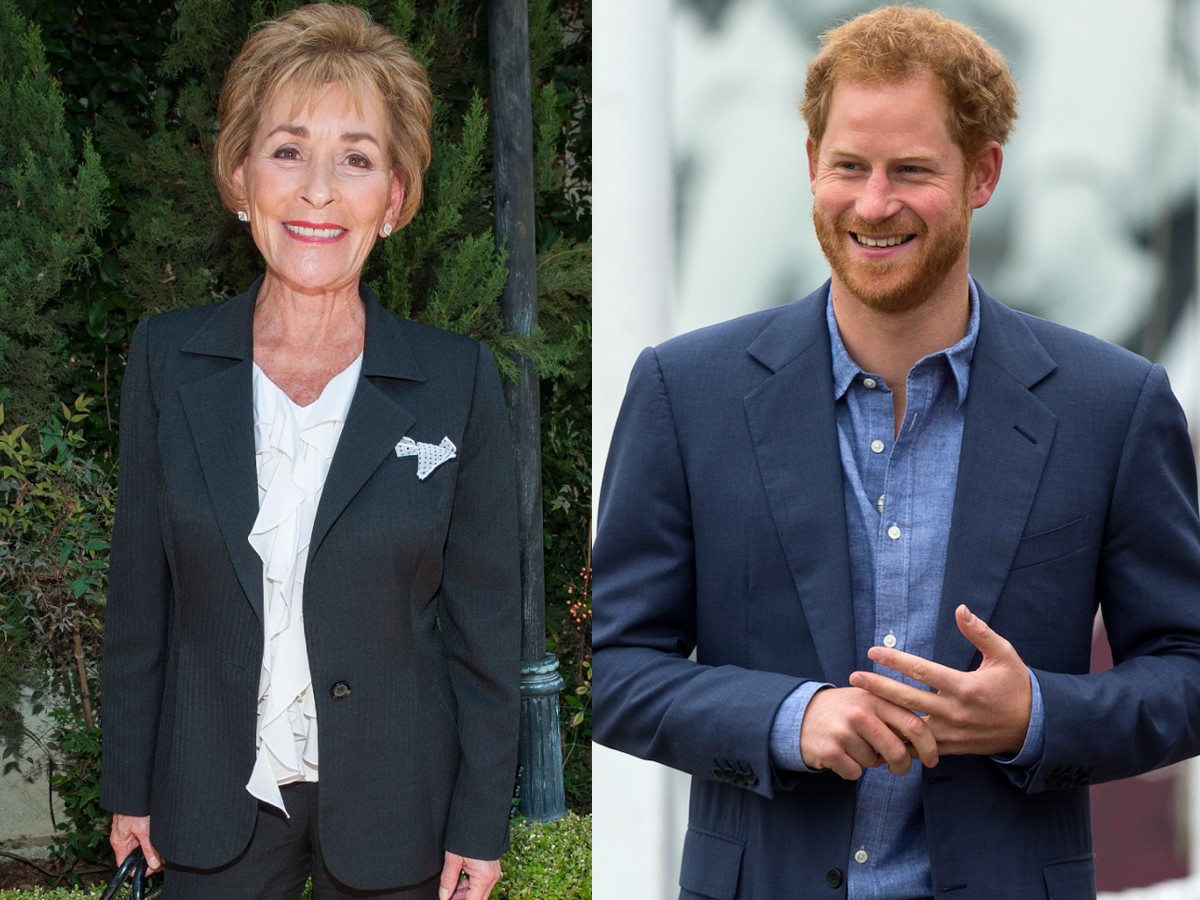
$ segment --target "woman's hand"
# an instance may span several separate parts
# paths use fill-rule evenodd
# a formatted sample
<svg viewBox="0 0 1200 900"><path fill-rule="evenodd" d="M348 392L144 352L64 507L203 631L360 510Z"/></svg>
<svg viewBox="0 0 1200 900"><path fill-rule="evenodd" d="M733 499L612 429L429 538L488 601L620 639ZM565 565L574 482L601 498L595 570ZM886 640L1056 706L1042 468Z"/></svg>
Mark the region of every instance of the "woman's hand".
<svg viewBox="0 0 1200 900"><path fill-rule="evenodd" d="M500 879L501 871L499 860L477 860L463 857L447 851L439 887L439 900L487 900L492 889Z"/></svg>
<svg viewBox="0 0 1200 900"><path fill-rule="evenodd" d="M147 862L147 872L153 873L162 869L162 860L150 841L150 816L137 817L120 814L114 814L110 831L110 844L114 851L118 868L122 864L130 852L140 845Z"/></svg>

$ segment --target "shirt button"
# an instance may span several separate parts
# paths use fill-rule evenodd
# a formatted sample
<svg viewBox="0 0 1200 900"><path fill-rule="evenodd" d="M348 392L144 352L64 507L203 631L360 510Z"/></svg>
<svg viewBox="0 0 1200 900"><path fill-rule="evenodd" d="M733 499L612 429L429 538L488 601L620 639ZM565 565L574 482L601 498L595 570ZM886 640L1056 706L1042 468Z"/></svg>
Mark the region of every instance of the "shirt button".
<svg viewBox="0 0 1200 900"><path fill-rule="evenodd" d="M865 864L868 859L868 853L863 849L859 849L854 855L854 861L860 864Z"/></svg>
<svg viewBox="0 0 1200 900"><path fill-rule="evenodd" d="M870 443L870 448L874 453L878 454L883 452L885 448L885 444L882 440L876 439Z"/></svg>
<svg viewBox="0 0 1200 900"><path fill-rule="evenodd" d="M865 377L862 382L863 386L868 389L875 389L878 384L876 380L869 377Z"/></svg>
<svg viewBox="0 0 1200 900"><path fill-rule="evenodd" d="M897 643L897 639L893 633L889 632L884 638L882 644L889 649L895 647Z"/></svg>
<svg viewBox="0 0 1200 900"><path fill-rule="evenodd" d="M898 540L901 536L901 530L898 525L894 524L888 528L887 533L888 537L893 541Z"/></svg>
<svg viewBox="0 0 1200 900"><path fill-rule="evenodd" d="M885 495L880 495L876 503L876 509L881 515L884 509L885 499Z"/></svg>

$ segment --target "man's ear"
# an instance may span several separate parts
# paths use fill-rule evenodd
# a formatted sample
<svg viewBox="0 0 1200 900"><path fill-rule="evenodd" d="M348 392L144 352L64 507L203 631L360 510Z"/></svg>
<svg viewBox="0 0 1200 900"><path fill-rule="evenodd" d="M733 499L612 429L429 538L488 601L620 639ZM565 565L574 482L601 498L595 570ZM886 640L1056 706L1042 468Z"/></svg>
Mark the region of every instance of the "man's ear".
<svg viewBox="0 0 1200 900"><path fill-rule="evenodd" d="M810 135L806 142L806 149L810 182L810 189L815 196L816 190L816 176L819 147Z"/></svg>
<svg viewBox="0 0 1200 900"><path fill-rule="evenodd" d="M987 143L977 157L970 171L969 201L972 209L979 209L989 201L999 182L1003 161L1003 150L998 142L992 141Z"/></svg>

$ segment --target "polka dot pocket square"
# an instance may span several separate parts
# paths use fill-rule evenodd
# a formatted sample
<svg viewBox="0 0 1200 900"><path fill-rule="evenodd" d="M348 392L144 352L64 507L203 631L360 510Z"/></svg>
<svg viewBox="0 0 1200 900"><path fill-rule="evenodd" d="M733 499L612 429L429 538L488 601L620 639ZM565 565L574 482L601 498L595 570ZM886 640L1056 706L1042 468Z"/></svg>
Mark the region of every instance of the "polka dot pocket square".
<svg viewBox="0 0 1200 900"><path fill-rule="evenodd" d="M395 447L396 456L401 458L412 456L417 456L417 476L419 480L425 480L436 467L447 461L456 457L456 447L448 436L443 438L439 445L415 441L406 435Z"/></svg>

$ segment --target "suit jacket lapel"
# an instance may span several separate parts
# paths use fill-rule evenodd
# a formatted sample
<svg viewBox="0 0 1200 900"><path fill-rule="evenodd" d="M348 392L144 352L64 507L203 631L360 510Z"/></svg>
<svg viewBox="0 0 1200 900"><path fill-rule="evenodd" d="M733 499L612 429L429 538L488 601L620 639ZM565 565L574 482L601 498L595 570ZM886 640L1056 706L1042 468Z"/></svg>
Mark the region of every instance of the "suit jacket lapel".
<svg viewBox="0 0 1200 900"><path fill-rule="evenodd" d="M1038 488L1057 426L1057 417L1029 390L1055 369L1055 363L1017 314L980 291L980 332L973 358L934 658L957 669L969 668L978 651L959 633L953 614L958 604L966 603L975 614L989 621L1005 583Z"/></svg>
<svg viewBox="0 0 1200 900"><path fill-rule="evenodd" d="M422 383L426 378L413 353L399 319L384 311L368 287L363 284L360 288L366 311L366 329L362 372L325 483L316 513L309 549L310 564L333 524L377 468L394 453L395 446L415 421L415 417L391 397L385 388L393 378Z"/></svg>
<svg viewBox="0 0 1200 900"><path fill-rule="evenodd" d="M212 315L182 348L185 354L213 357L220 361L214 373L180 386L180 394L211 501L238 578L255 614L262 617L262 572L260 560L247 539L259 511L254 436L252 373L252 324L254 304L261 278L249 291L215 308Z"/></svg>
<svg viewBox="0 0 1200 900"><path fill-rule="evenodd" d="M824 313L828 284L810 296L784 309L750 347L748 352L768 369L771 374L745 398L744 404L759 471L770 508L808 623L826 680L844 686L855 665L855 636L842 476L834 404L830 342Z"/></svg>

